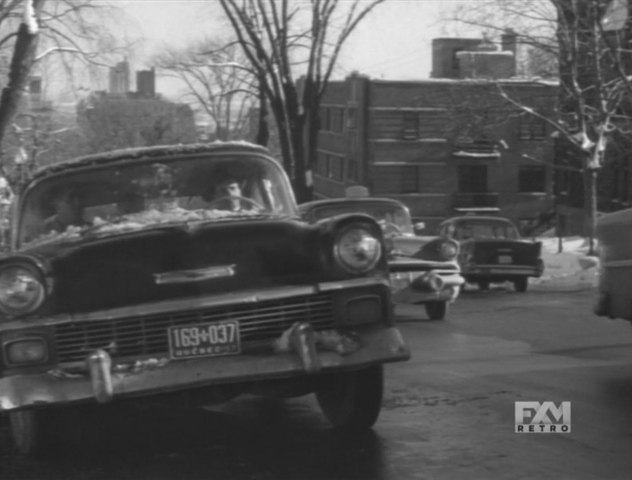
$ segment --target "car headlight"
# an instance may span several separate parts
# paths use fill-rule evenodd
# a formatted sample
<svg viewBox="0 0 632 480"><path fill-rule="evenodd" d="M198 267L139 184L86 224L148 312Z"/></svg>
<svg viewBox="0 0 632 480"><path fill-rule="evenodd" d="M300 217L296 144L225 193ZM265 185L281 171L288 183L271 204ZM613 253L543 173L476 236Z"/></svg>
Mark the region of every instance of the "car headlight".
<svg viewBox="0 0 632 480"><path fill-rule="evenodd" d="M445 240L441 245L439 249L439 253L444 260L453 260L459 253L459 244L452 240Z"/></svg>
<svg viewBox="0 0 632 480"><path fill-rule="evenodd" d="M22 265L9 265L4 267L0 267L0 311L9 315L18 315L30 313L36 310L41 305L45 298L45 287L38 272L33 268Z"/></svg>
<svg viewBox="0 0 632 480"><path fill-rule="evenodd" d="M355 225L346 228L342 230L337 237L334 247L334 255L337 262L348 272L357 274L367 272L373 269L377 264L380 259L382 252L382 247L380 241L370 230L362 226Z"/></svg>

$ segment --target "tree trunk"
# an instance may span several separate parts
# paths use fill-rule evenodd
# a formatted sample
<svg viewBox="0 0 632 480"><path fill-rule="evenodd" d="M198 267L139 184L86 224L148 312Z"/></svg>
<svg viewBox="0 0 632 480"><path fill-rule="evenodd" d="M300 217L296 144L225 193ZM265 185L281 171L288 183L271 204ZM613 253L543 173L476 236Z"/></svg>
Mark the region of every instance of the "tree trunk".
<svg viewBox="0 0 632 480"><path fill-rule="evenodd" d="M0 97L0 145L3 144L4 136L9 126L13 120L17 112L26 87L27 83L35 57L37 46L38 35L37 31L31 33L26 23L21 23L18 30L9 72L9 80ZM39 16L45 0L26 0L31 1L35 17L39 19Z"/></svg>
<svg viewBox="0 0 632 480"><path fill-rule="evenodd" d="M588 237L589 241L589 255L595 255L595 239L597 208L597 170L593 169L584 169L583 177L584 183L584 236Z"/></svg>
<svg viewBox="0 0 632 480"><path fill-rule="evenodd" d="M318 156L318 138L320 127L320 117L318 109L315 107L316 103L313 99L304 100L304 102L309 102L305 109L306 113L304 131L305 156L305 173L309 172L309 183L306 176L306 195L309 197L307 201L313 199L314 185L310 182L313 177L313 172L317 164Z"/></svg>
<svg viewBox="0 0 632 480"><path fill-rule="evenodd" d="M268 116L267 101L264 93L262 87L259 90L259 105L258 126L257 130L256 143L265 147L267 147L269 140L269 130L267 116Z"/></svg>
<svg viewBox="0 0 632 480"><path fill-rule="evenodd" d="M305 118L301 113L292 123L292 129L291 133L295 156L294 161L295 170L292 180L294 190L298 203L302 203L312 199L311 192L311 188L307 186L306 177L306 150L304 140Z"/></svg>

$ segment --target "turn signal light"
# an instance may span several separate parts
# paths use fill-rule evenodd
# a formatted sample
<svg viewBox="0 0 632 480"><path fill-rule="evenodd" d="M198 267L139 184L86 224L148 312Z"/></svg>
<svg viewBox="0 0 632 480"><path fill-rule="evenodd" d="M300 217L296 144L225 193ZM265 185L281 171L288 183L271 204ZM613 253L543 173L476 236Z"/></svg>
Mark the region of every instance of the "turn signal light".
<svg viewBox="0 0 632 480"><path fill-rule="evenodd" d="M10 342L4 346L6 359L9 364L17 365L32 364L45 362L48 358L48 351L46 343L42 338L28 338Z"/></svg>

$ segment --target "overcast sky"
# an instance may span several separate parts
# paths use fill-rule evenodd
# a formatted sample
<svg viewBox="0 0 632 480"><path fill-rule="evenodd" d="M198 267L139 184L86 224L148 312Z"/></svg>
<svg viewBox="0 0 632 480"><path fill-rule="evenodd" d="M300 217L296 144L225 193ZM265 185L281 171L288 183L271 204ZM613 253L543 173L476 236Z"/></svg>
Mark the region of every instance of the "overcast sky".
<svg viewBox="0 0 632 480"><path fill-rule="evenodd" d="M389 0L380 5L360 25L346 44L339 61L337 75L341 77L355 70L375 78L396 79L415 79L426 78L430 75L431 64L430 47L433 38L454 34L438 22L438 15L441 10L451 9L455 3L465 3L455 0ZM151 53L164 44L185 45L204 34L199 28L213 28L208 22L214 8L220 14L219 2L215 0L126 0L116 2L117 6L124 9L135 20L131 27L131 32L147 39L143 57L133 59L132 71L152 66L148 62ZM159 78L157 87L158 91L172 88ZM222 28L218 20L217 28Z"/></svg>

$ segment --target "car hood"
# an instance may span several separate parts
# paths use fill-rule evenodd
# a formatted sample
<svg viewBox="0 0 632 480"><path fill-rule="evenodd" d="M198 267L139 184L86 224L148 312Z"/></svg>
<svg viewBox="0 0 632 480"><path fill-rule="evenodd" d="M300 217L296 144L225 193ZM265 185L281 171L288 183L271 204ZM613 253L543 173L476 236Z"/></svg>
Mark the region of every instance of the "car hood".
<svg viewBox="0 0 632 480"><path fill-rule="evenodd" d="M86 236L80 240L44 244L19 253L35 259L42 267L52 286L52 294L49 299L46 313L77 312L117 307L167 299L286 285L312 283L325 277L326 273L318 254L323 249L321 236L317 227L286 219L264 219L241 222L161 225L154 228L96 237Z"/></svg>

